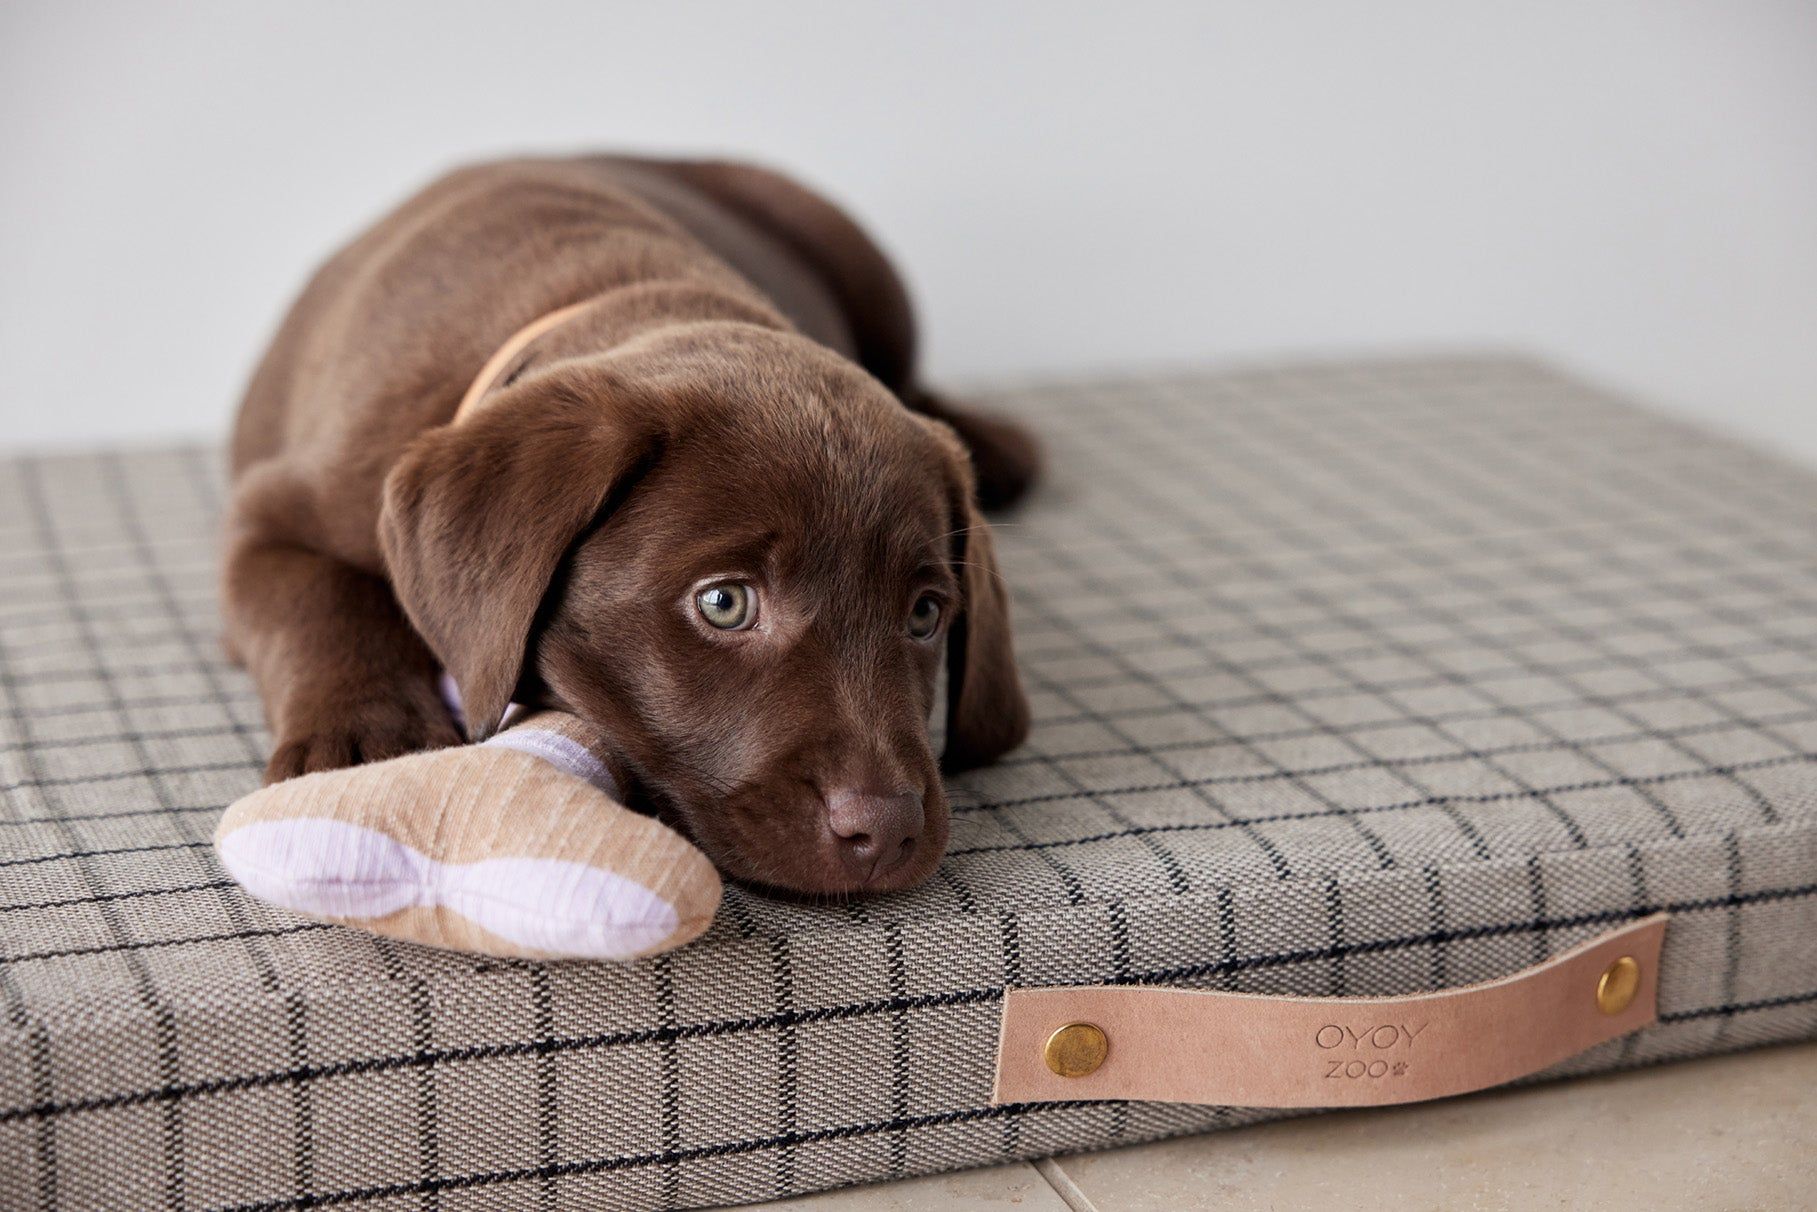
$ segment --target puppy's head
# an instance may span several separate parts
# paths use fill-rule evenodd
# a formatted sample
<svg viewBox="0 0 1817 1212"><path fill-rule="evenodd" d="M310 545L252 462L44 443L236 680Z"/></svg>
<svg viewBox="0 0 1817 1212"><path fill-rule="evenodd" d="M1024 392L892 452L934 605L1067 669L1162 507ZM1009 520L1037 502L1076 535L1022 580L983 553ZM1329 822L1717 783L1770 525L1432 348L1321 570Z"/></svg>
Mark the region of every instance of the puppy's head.
<svg viewBox="0 0 1817 1212"><path fill-rule="evenodd" d="M468 422L423 434L389 476L380 534L399 600L457 681L477 735L491 732L510 698L554 702L602 725L643 787L730 875L779 888L830 894L907 887L931 874L946 846L948 809L926 730L943 649L948 670L946 769L986 763L1022 741L1029 715L1013 662L1007 604L963 446L947 427L911 413L858 368L801 338L742 325L653 339L629 353L558 363L503 390Z"/></svg>

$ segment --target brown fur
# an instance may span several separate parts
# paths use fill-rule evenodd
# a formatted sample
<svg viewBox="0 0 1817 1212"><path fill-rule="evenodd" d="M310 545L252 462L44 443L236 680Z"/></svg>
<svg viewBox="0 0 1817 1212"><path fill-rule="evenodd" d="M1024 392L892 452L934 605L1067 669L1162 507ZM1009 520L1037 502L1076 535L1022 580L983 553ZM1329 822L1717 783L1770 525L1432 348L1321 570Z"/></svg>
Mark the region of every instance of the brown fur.
<svg viewBox="0 0 1817 1212"><path fill-rule="evenodd" d="M738 164L593 158L501 162L459 170L431 185L332 257L296 302L250 385L236 426L224 594L230 647L256 677L276 740L268 780L459 741L433 681L445 666L460 687L476 737L489 735L510 699L562 706L602 724L617 741L619 773L735 876L812 893L907 886L931 872L945 845L947 808L927 737L940 643L910 637L905 615L922 592L942 601L948 663L947 768L984 764L1022 741L1028 712L1013 662L1007 602L979 505L1012 502L1035 474L1035 447L1015 425L951 408L915 381L913 323L900 281L865 235L831 204L777 174ZM533 318L586 299L582 313L529 345L467 421L447 425L467 384L494 349ZM692 610L697 586L720 575L753 583L760 594L757 628L718 633Z"/></svg>

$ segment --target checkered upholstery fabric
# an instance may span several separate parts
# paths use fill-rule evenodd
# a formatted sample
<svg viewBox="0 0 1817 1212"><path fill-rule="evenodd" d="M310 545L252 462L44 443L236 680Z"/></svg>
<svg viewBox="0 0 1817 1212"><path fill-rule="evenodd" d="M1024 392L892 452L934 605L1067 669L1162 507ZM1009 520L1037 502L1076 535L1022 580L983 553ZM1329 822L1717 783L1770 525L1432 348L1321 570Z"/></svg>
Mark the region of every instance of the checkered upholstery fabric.
<svg viewBox="0 0 1817 1212"><path fill-rule="evenodd" d="M1392 994L1472 982L1515 971L1633 916L1670 909L1658 1026L1568 1062L1576 1073L1817 1035L1817 479L1787 464L1666 421L1518 359L1461 359L1281 367L1009 389L992 402L1029 416L1049 440L1053 479L999 535L1038 725L1024 750L956 783L951 857L918 892L839 907L800 907L731 889L719 923L698 945L634 966L497 962L418 949L287 915L242 896L214 862L208 839L222 806L254 787L266 744L252 687L220 654L214 597L217 456L201 449L12 459L0 466L0 1198L4 1208L673 1208L718 1204L1242 1124L1267 1112L1118 1103L992 1107L988 1098L1004 986L1136 981L1304 995Z"/></svg>

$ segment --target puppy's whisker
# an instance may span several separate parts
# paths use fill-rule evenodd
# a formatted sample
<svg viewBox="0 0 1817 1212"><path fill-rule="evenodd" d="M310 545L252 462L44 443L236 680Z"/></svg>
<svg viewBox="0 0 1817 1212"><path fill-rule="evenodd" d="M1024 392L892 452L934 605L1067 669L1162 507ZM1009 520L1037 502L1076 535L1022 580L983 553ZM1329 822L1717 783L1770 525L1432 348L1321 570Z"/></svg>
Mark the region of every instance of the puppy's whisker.
<svg viewBox="0 0 1817 1212"><path fill-rule="evenodd" d="M953 538L963 535L969 535L972 531L986 525L993 530L998 530L1022 527L1027 524L1006 522L986 523L982 522L956 528L929 540L923 545L928 547L935 546Z"/></svg>
<svg viewBox="0 0 1817 1212"><path fill-rule="evenodd" d="M923 545L924 549L928 547L934 547L945 543L949 540L961 535L969 534L973 527L967 526L958 528L932 538Z"/></svg>
<svg viewBox="0 0 1817 1212"><path fill-rule="evenodd" d="M963 561L954 563L953 567L963 569L980 569L995 580L1007 590L1008 582L1000 570L987 563L975 563Z"/></svg>

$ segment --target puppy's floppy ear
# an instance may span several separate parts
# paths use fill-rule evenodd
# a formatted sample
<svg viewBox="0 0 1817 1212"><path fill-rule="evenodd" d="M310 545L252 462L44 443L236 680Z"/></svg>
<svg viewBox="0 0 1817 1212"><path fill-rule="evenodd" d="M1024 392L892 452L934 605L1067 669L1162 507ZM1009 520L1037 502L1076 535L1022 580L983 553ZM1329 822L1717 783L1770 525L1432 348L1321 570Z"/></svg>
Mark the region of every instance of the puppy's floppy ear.
<svg viewBox="0 0 1817 1212"><path fill-rule="evenodd" d="M1007 588L998 569L991 530L978 507L973 469L966 448L946 425L929 421L947 454L953 504L954 562L958 570L963 600L949 633L947 655L947 732L941 767L948 771L960 771L989 763L1023 742L1027 735L1031 716L1015 662Z"/></svg>
<svg viewBox="0 0 1817 1212"><path fill-rule="evenodd" d="M398 600L460 689L469 735L480 740L494 733L517 685L537 613L560 563L578 536L656 457L662 440L655 407L638 407L616 383L591 379L583 386L574 382L531 382L501 394L466 421L426 432L411 445L386 479L379 529L381 545Z"/></svg>

